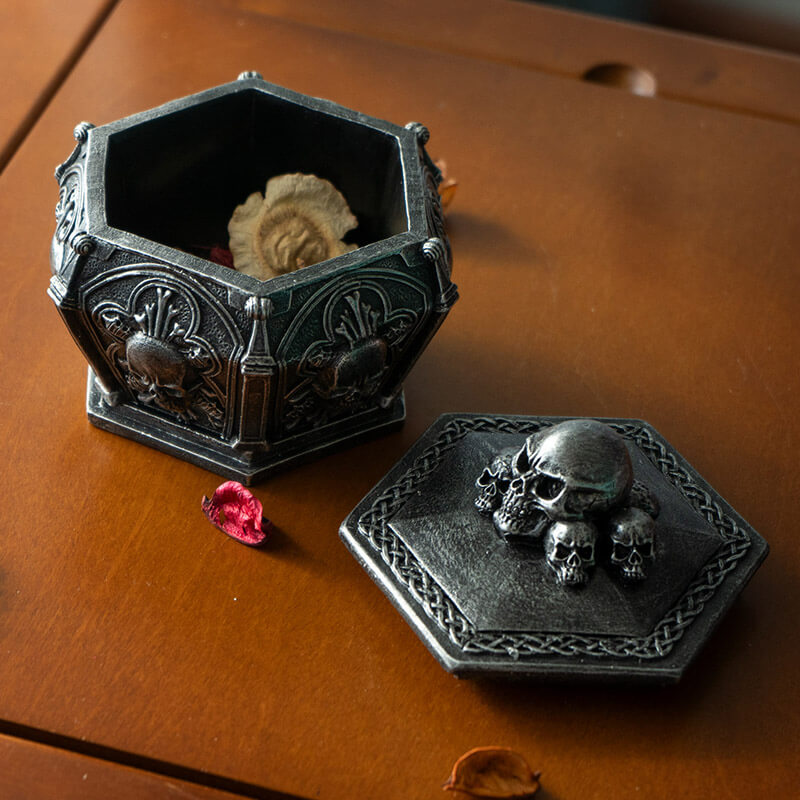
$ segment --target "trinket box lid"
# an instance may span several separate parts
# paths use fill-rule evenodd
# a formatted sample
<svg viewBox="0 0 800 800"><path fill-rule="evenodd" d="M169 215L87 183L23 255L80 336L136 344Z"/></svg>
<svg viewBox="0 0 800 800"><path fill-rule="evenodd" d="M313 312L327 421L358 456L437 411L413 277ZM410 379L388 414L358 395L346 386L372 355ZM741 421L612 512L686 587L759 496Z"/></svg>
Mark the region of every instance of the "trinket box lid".
<svg viewBox="0 0 800 800"><path fill-rule="evenodd" d="M476 480L498 452L520 450L530 436L561 422L565 418L447 414L440 417L341 524L340 537L446 670L461 676L483 675L669 683L677 681L767 554L768 545L659 433L643 420L600 419L621 436L630 455L634 479L645 485L657 502L656 553L645 580L632 583L619 580L611 568L596 568L584 586L561 585L544 556L541 541L524 547L513 546L499 533L491 517L476 511Z"/></svg>

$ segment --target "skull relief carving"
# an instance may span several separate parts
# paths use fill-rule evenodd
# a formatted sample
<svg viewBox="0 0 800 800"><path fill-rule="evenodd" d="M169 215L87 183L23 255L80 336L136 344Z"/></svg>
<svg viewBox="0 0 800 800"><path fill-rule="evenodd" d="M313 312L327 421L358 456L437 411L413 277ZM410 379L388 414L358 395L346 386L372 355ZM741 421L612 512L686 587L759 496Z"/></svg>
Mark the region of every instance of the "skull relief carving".
<svg viewBox="0 0 800 800"><path fill-rule="evenodd" d="M125 383L136 400L142 405L165 411L185 422L196 423L219 432L224 420L224 395L215 379L223 371L212 345L198 334L199 318L196 302L183 288L165 286L150 279L141 283L123 305L115 301L103 301L94 308L92 315L93 322L109 343L106 352L120 381Z"/></svg>
<svg viewBox="0 0 800 800"><path fill-rule="evenodd" d="M508 543L543 542L546 560L561 585L577 587L586 583L595 564L596 548L600 540L611 539L611 562L616 574L628 582L645 578L644 562L653 558L655 519L659 512L659 503L645 485L634 479L631 457L624 440L613 428L596 420L578 419L559 423L529 436L522 447L515 452L503 451L494 458L477 479L476 509L491 515L496 529Z"/></svg>
<svg viewBox="0 0 800 800"><path fill-rule="evenodd" d="M186 393L184 386L187 363L184 357L170 344L139 332L128 339L126 347L126 357L130 372L130 383L140 401L148 405L154 402L169 411L179 412L185 409Z"/></svg>
<svg viewBox="0 0 800 800"><path fill-rule="evenodd" d="M511 464L512 451L503 451L494 458L477 479L476 484L478 494L475 500L475 506L481 513L490 514L499 507L508 488L512 477Z"/></svg>
<svg viewBox="0 0 800 800"><path fill-rule="evenodd" d="M572 420L552 427L530 437L518 457L518 468L526 471L531 477L531 488L537 503L551 520L583 519L591 515L605 512L625 498L630 490L633 478L631 460L624 442L612 429L602 423L591 420Z"/></svg>
<svg viewBox="0 0 800 800"><path fill-rule="evenodd" d="M642 581L646 576L646 565L655 559L654 541L655 523L652 517L640 508L630 507L613 515L609 521L609 534L612 546L610 561L620 572L624 580L631 581Z"/></svg>
<svg viewBox="0 0 800 800"><path fill-rule="evenodd" d="M589 576L588 570L595 566L595 551L598 532L595 524L585 521L573 520L562 522L555 522L548 527L544 543L546 559L549 566L555 571L557 582L569 586L577 586L585 584Z"/></svg>
<svg viewBox="0 0 800 800"><path fill-rule="evenodd" d="M530 486L530 475L522 474L515 468L512 460L511 476L500 506L493 514L494 525L501 534L506 537L527 537L540 538L544 525L547 521L536 502Z"/></svg>
<svg viewBox="0 0 800 800"><path fill-rule="evenodd" d="M551 521L577 520L605 512L625 498L630 490L633 478L630 457L623 441L612 429L602 423L591 420L571 420L543 430L529 437L511 461L513 477L501 508L494 515L495 525L502 535L516 535L531 530L542 531L542 516Z"/></svg>

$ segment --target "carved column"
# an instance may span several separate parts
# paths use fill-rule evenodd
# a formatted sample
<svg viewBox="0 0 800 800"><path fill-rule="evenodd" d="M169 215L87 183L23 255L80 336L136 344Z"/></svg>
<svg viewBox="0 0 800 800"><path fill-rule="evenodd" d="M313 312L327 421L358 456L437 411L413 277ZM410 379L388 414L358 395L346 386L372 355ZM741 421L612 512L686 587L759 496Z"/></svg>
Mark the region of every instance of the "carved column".
<svg viewBox="0 0 800 800"><path fill-rule="evenodd" d="M242 377L241 412L240 434L236 444L237 449L248 451L268 449L267 437L269 433L268 426L271 391L276 364L270 353L267 329L267 320L272 306L268 297L249 297L246 303L245 310L252 323L251 333L247 350L240 363L240 372Z"/></svg>

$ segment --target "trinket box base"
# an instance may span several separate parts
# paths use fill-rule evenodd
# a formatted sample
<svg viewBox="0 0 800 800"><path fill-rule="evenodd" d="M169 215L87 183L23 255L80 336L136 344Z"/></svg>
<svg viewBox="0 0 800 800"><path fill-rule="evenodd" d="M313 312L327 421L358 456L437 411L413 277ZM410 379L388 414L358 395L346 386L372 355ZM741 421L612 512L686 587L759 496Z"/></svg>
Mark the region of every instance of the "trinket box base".
<svg viewBox="0 0 800 800"><path fill-rule="evenodd" d="M223 443L186 428L179 437L174 434L174 424L164 423L159 415L149 413L140 407L129 404L110 405L98 387L93 370L88 368L87 411L90 422L99 428L120 435L182 459L215 473L231 476L245 485L252 485L273 473L368 439L400 428L405 420L405 403L402 391L379 417L367 423L351 419L343 420L337 436L315 443L312 438L295 443L294 447L252 452L243 451L239 454Z"/></svg>
<svg viewBox="0 0 800 800"><path fill-rule="evenodd" d="M101 126L81 123L74 128L75 148L55 172L59 186L49 294L96 377L89 390L89 416L95 424L247 484L279 468L395 426L403 417L402 383L459 296L450 278L452 260L438 190L442 175L425 150L429 130L414 121L404 127L268 83L255 73L244 72L234 81ZM233 213L274 179L289 175L318 178L336 189L357 222L338 256L312 248L316 262L264 280L229 267L219 255L233 241L227 226ZM305 245L315 241L316 223L296 210L286 217ZM279 236L281 250L291 263L294 250Z"/></svg>
<svg viewBox="0 0 800 800"><path fill-rule="evenodd" d="M678 680L767 554L768 545L648 423L629 419L602 420L622 436L631 457L635 479L645 484L661 506L656 525L656 551L645 581L630 586L619 580L610 563L598 563L585 587L560 586L546 560L542 542L516 548L500 537L490 517L475 510L476 480L497 451L524 446L527 437L564 418L450 414L442 416L362 501L340 527L340 537L446 670L459 675L670 683Z"/></svg>

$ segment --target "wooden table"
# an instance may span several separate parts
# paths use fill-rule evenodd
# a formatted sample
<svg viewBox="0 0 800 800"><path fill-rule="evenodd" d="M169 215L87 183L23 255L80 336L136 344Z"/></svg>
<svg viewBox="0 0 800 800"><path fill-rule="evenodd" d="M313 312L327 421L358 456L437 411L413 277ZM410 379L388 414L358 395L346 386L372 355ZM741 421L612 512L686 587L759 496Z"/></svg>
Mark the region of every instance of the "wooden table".
<svg viewBox="0 0 800 800"><path fill-rule="evenodd" d="M546 798L789 796L795 791L800 710L797 679L800 548L793 528L800 387L797 364L800 136L796 98L800 60L497 0L373 6L352 0L336 15L332 3L121 0L0 177L0 215L7 245L0 256L5 293L0 307L5 498L0 553L0 725L23 761L32 740L58 749L54 759L101 758L128 792L140 771L197 785L255 797L435 799L457 756L478 744L513 746L542 772ZM254 489L280 530L263 552L244 548L208 526L198 503L220 480L214 475L89 426L84 413L85 365L45 294L56 190L51 168L71 150L71 129L81 118L100 124L230 79L246 68L260 70L268 80L400 123L418 118L433 131L429 148L461 182L449 222L461 299L407 381L408 419L403 431L293 470ZM337 525L439 413L452 410L646 418L770 541L773 552L678 687L661 690L455 680L442 670L337 539ZM653 72L661 91L649 99L579 79L588 68L611 60ZM49 790L31 778L19 795L46 798Z"/></svg>
<svg viewBox="0 0 800 800"><path fill-rule="evenodd" d="M0 7L0 81L3 102L0 108L0 172L8 162L110 12L116 0L75 0L69 3L54 3L41 0L4 0Z"/></svg>
<svg viewBox="0 0 800 800"><path fill-rule="evenodd" d="M173 800L177 797L183 800L233 800L239 796L175 778L118 764L113 761L90 757L63 748L48 746L23 738L0 735L0 796L14 800L56 797L60 800L110 800Z"/></svg>

